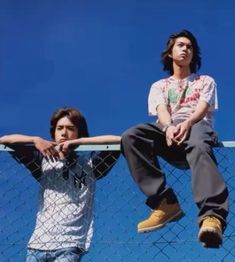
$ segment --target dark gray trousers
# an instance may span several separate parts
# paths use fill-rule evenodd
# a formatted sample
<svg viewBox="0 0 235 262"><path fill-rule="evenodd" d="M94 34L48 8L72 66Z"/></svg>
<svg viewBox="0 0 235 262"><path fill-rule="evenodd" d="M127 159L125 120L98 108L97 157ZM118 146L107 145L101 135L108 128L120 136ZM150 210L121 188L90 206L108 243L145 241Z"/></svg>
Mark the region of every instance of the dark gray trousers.
<svg viewBox="0 0 235 262"><path fill-rule="evenodd" d="M202 120L192 126L189 136L182 145L169 147L166 143L166 138L160 127L156 123L152 124L147 123L138 125L125 131L122 137L122 151L128 163L129 168L133 178L141 190L147 197L146 204L152 209L157 207L160 201L164 198L173 203L177 201L177 197L171 188L167 187L165 176L160 167L158 160L155 156L160 156L171 164L179 168L190 168L192 173L192 188L194 200L199 209L198 219L199 225L205 216L212 215L219 218L225 229L226 223L226 219L228 212L228 191L223 179L217 168L217 163L212 148L217 142L216 134L206 121Z"/></svg>

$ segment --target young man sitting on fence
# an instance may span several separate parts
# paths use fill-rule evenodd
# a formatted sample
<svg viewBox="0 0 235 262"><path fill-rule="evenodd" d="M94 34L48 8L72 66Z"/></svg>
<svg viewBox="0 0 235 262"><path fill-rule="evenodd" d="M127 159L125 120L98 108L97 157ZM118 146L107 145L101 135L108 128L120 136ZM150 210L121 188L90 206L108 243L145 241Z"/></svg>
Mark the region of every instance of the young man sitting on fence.
<svg viewBox="0 0 235 262"><path fill-rule="evenodd" d="M7 135L0 138L0 143L10 146L15 150L11 153L19 162L24 164L31 172L40 184L39 201L39 207L37 215L36 226L28 244L27 261L61 261L80 261L83 254L89 248L93 232L93 205L95 189L95 181L107 174L115 163L119 155L118 151L91 152L88 156L79 155L71 149L81 144L104 143L120 143L120 137L111 135L92 137L88 137L88 130L86 121L82 114L76 109L72 108L60 108L52 115L51 122L50 132L54 142L45 140L39 137L20 135ZM31 147L21 144L33 144L36 150Z"/></svg>
<svg viewBox="0 0 235 262"><path fill-rule="evenodd" d="M128 163L131 174L141 190L147 195L146 203L152 210L150 217L146 220L138 224L138 232L146 232L159 229L169 222L177 220L183 215L174 191L166 185L165 176L155 156L160 156L177 167L183 166L192 170L192 187L194 199L199 209L198 220L200 229L198 237L205 247L218 247L222 242L222 235L226 225L226 219L228 212L228 191L223 179L218 170L216 160L211 147L217 143L217 138L212 127L212 114L217 108L216 85L214 79L206 75L199 75L195 74L201 65L200 50L196 38L188 31L184 30L170 36L166 48L162 54L162 59L164 70L169 72L170 77L157 81L152 85L149 96L149 115L157 115L158 119L156 123L139 125L128 130L122 135L122 149Z"/></svg>

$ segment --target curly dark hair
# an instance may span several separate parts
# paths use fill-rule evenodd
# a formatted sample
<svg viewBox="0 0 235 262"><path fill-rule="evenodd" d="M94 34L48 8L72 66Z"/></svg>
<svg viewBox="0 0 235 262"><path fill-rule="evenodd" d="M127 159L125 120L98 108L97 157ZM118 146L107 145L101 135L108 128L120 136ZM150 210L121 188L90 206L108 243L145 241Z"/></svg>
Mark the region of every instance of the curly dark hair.
<svg viewBox="0 0 235 262"><path fill-rule="evenodd" d="M50 133L52 138L54 139L55 137L55 129L58 121L62 118L66 116L76 127L78 131L78 138L83 137L89 137L89 135L87 123L85 118L79 110L75 108L71 107L64 107L56 110L53 114L51 118L50 125Z"/></svg>
<svg viewBox="0 0 235 262"><path fill-rule="evenodd" d="M191 73L195 73L196 72L200 69L201 65L201 55L200 48L195 37L190 31L186 30L182 30L182 31L174 33L169 37L165 50L162 52L161 57L161 61L163 64L163 70L168 72L171 76L173 73L173 67L172 58L168 55L172 53L172 49L174 45L177 38L181 37L185 37L190 40L192 45L193 51L193 55L192 60L190 65Z"/></svg>

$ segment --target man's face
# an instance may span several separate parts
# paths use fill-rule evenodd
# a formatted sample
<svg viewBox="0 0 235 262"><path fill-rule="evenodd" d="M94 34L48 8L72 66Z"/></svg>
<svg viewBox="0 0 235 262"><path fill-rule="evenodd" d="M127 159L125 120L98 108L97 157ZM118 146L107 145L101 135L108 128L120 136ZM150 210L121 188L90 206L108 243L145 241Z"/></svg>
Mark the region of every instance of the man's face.
<svg viewBox="0 0 235 262"><path fill-rule="evenodd" d="M170 56L176 64L183 66L189 66L191 62L193 55L193 49L191 41L188 38L184 37L180 37L176 39L172 49L172 54L168 56Z"/></svg>
<svg viewBox="0 0 235 262"><path fill-rule="evenodd" d="M66 117L66 116L60 119L59 119L56 125L55 132L55 142L58 143L68 140L78 139L78 131L76 126Z"/></svg>

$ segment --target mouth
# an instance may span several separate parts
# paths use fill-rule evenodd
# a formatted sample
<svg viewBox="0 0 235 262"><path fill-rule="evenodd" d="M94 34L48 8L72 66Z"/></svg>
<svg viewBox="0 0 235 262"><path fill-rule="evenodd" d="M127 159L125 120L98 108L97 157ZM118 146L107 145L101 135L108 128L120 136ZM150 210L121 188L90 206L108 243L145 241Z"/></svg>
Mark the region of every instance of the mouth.
<svg viewBox="0 0 235 262"><path fill-rule="evenodd" d="M63 139L65 138L59 140L60 143L67 141L67 139Z"/></svg>
<svg viewBox="0 0 235 262"><path fill-rule="evenodd" d="M186 56L187 58L187 54L186 53L182 53L181 55L180 53L180 56L185 58Z"/></svg>

